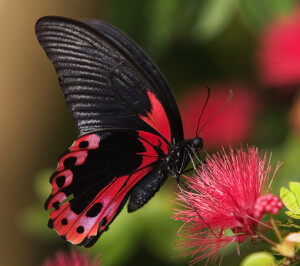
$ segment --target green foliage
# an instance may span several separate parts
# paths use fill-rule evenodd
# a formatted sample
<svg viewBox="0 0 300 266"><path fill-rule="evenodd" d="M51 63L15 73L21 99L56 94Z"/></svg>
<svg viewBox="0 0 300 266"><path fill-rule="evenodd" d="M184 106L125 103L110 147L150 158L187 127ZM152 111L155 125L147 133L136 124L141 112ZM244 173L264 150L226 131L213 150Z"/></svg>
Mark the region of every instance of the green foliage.
<svg viewBox="0 0 300 266"><path fill-rule="evenodd" d="M257 252L249 255L242 261L241 266L258 266L256 265L265 266L275 266L276 264L273 255L269 254L271 253L263 252Z"/></svg>
<svg viewBox="0 0 300 266"><path fill-rule="evenodd" d="M283 162L276 176L275 181L272 186L272 191L278 193L282 186L286 186L289 181L293 181L297 182L300 178L300 166L299 168L300 154L299 152L300 148L300 139L298 135L292 134L287 134L287 135L280 145L278 145L276 150L273 143L273 162L275 163L279 161Z"/></svg>
<svg viewBox="0 0 300 266"><path fill-rule="evenodd" d="M34 179L34 181L33 185L35 194L38 200L42 202L46 200L49 194L50 195L51 193L51 186L49 180L50 177L54 171L55 170L51 168L47 168L39 171Z"/></svg>
<svg viewBox="0 0 300 266"><path fill-rule="evenodd" d="M288 134L285 141L282 146L280 152L280 158L284 163L283 169L281 169L285 172L280 173L285 175L285 179L294 180L299 180L300 178L300 166L299 168L300 154L299 152L300 148L300 139L298 135L292 134Z"/></svg>
<svg viewBox="0 0 300 266"><path fill-rule="evenodd" d="M136 221L126 213L126 210L123 210L119 215L117 219L109 226L109 230L102 235L100 240L91 248L89 250L92 255L96 256L99 254L106 254L102 258L102 264L106 266L115 265L120 265L125 262L129 260L136 252L138 247L136 244L137 241L141 232L141 224L137 221Z"/></svg>
<svg viewBox="0 0 300 266"><path fill-rule="evenodd" d="M212 39L216 37L224 31L229 26L237 12L237 9L239 4L239 0L204 0L206 1L201 1L202 3L201 7L198 10L195 21L194 25L193 25L191 33L193 34L193 37L201 41L207 41Z"/></svg>
<svg viewBox="0 0 300 266"><path fill-rule="evenodd" d="M298 182L289 182L289 186L290 190L284 187L281 188L280 193L280 197L283 202L285 205L285 206L290 210L286 212L287 215L295 219L300 219L300 183Z"/></svg>
<svg viewBox="0 0 300 266"><path fill-rule="evenodd" d="M34 180L34 190L37 201L35 204L28 206L21 211L17 217L17 223L19 227L24 233L34 237L35 238L41 240L53 241L57 238L57 234L53 230L49 230L47 226L49 215L44 209L44 203L46 199L51 192L51 186L49 182L49 178L53 172L53 169L44 169L38 172Z"/></svg>
<svg viewBox="0 0 300 266"><path fill-rule="evenodd" d="M271 20L278 16L285 16L289 14L296 6L298 0L266 0L262 1L258 0L241 0L241 8L242 12L245 16L244 17L250 25L256 28L256 29L260 29L267 25Z"/></svg>
<svg viewBox="0 0 300 266"><path fill-rule="evenodd" d="M183 40L186 42L207 42L216 38L225 31L233 20L238 11L239 0L207 0L203 1L191 0L187 2L176 0L163 0L141 1L133 0L129 6L127 3L116 0L111 0L106 2L110 10L112 23L124 30L138 42L145 50L149 52L155 61L159 61L165 54L170 47L179 40Z"/></svg>
<svg viewBox="0 0 300 266"><path fill-rule="evenodd" d="M180 10L179 0L167 0L163 1L159 0L154 0L149 5L149 9L146 14L146 18L149 23L149 30L147 35L148 37L146 41L148 45L149 50L154 52L158 58L165 51L172 41L176 32L176 28L174 27L179 21L178 14Z"/></svg>

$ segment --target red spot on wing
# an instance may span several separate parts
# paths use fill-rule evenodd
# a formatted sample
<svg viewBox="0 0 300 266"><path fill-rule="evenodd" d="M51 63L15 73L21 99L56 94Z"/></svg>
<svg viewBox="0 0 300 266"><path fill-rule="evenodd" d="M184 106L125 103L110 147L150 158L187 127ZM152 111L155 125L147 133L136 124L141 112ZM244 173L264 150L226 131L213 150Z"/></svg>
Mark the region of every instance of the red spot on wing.
<svg viewBox="0 0 300 266"><path fill-rule="evenodd" d="M47 211L48 210L54 207L53 204L58 203L60 204L62 202L67 198L66 194L62 192L60 192L56 194L50 201L47 207Z"/></svg>
<svg viewBox="0 0 300 266"><path fill-rule="evenodd" d="M83 149L95 149L99 148L100 138L98 135L94 134L90 134L82 137L76 140L70 148L69 150L72 151L77 151ZM87 142L87 146L81 147L80 146L81 142L82 144L83 142Z"/></svg>
<svg viewBox="0 0 300 266"><path fill-rule="evenodd" d="M88 154L88 150L95 149L99 148L100 141L100 137L98 135L94 134L90 134L82 137L76 140L70 148L69 150L70 152L62 157L59 161L57 169L57 173L65 169L64 164L65 160L71 157L76 157L76 160L75 165L82 165L85 161ZM80 144L84 143L86 144L82 147L80 147Z"/></svg>
<svg viewBox="0 0 300 266"><path fill-rule="evenodd" d="M55 176L54 176L51 182L52 186L52 195L56 194L62 188L69 186L72 182L73 178L73 174L71 170L68 169L60 172ZM62 178L60 177L65 177L65 181L62 187L59 187L56 182L58 178Z"/></svg>
<svg viewBox="0 0 300 266"><path fill-rule="evenodd" d="M161 103L160 102L152 92L148 90L147 92L151 105L151 111L147 113L147 116L139 115L140 118L152 127L170 142L171 142L171 138L170 125L168 118L164 109Z"/></svg>
<svg viewBox="0 0 300 266"><path fill-rule="evenodd" d="M87 157L88 154L87 151L75 151L77 152L72 152L65 155L60 159L58 164L57 171L58 172L59 172L66 168L65 167L64 164L66 159L73 157L77 158L74 165L82 165L85 161Z"/></svg>

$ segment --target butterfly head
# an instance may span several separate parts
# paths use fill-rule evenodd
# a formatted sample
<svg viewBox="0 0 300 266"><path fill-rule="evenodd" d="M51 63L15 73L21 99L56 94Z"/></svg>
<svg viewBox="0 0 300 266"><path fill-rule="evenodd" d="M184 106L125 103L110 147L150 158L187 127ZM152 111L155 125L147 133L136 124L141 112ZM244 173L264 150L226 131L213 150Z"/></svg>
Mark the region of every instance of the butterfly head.
<svg viewBox="0 0 300 266"><path fill-rule="evenodd" d="M195 151L197 151L203 149L203 139L199 137L195 137L194 139L190 140L190 144Z"/></svg>

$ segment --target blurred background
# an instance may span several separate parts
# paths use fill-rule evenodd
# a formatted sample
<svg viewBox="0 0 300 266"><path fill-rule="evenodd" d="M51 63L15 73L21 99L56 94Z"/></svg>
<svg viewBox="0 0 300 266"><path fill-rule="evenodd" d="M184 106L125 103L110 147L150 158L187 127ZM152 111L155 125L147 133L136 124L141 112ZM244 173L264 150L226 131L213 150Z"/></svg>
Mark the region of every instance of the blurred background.
<svg viewBox="0 0 300 266"><path fill-rule="evenodd" d="M186 138L195 137L197 121L207 95L207 85L211 90L211 96L200 125L201 127L224 104L229 96L229 89L233 90L233 99L201 132L207 151L212 152L229 145L252 144L272 152L274 164L279 160L284 162L274 181L273 192L278 195L279 187L300 179L300 10L300 2L295 0L192 0L188 1L170 0L134 0L130 1L112 0L66 0L36 1L0 0L1 63L0 80L1 159L0 178L1 233L0 251L1 265L41 265L46 258L53 255L58 250L69 252L74 247L58 238L55 232L47 228L48 215L43 209L43 204L50 191L49 176L56 166L58 156L71 145L76 136L76 132L59 87L54 69L36 40L34 26L38 18L47 15L58 15L80 19L90 17L101 19L116 25L134 39L153 59L165 75L176 97L182 116ZM93 259L100 257L101 265L187 265L188 258L179 258L173 248L180 222L171 219L176 189L175 182L170 179L156 196L142 209L130 215L125 209L94 247L85 251ZM236 246L227 248L223 265L237 265L246 254L256 250L252 244L244 243L240 256L236 256Z"/></svg>

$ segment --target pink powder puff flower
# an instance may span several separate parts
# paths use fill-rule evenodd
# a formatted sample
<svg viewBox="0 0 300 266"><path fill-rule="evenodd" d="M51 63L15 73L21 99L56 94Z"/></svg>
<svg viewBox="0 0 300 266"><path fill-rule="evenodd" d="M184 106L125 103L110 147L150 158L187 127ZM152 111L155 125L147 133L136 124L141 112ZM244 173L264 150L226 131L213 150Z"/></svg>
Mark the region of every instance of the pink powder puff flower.
<svg viewBox="0 0 300 266"><path fill-rule="evenodd" d="M224 149L220 152L213 155L212 157L208 156L205 163L198 168L197 173L190 177L185 176L187 186L189 190L184 192L178 193L177 203L185 209L177 209L173 218L177 220L182 220L184 223L178 233L184 240L178 243L177 248L185 255L192 256L191 264L197 263L201 260L206 258L208 262L216 262L218 251L223 248L224 252L227 245L233 242L241 243L249 237L255 238L259 236L258 227L263 214L268 213L276 214L283 206L278 197L269 193L270 187L275 174L279 167L279 163L276 167L272 176L270 176L272 170L270 163L271 156L268 160L266 153L260 156L257 148L253 147L248 147L244 150L241 148L236 151L236 155L230 147L230 153L226 154Z"/></svg>
<svg viewBox="0 0 300 266"><path fill-rule="evenodd" d="M51 258L47 258L42 265L43 266L97 266L100 264L95 262L92 263L91 259L89 258L88 254L84 253L79 253L75 251L69 254L65 254L64 252L60 251L56 253L55 257Z"/></svg>
<svg viewBox="0 0 300 266"><path fill-rule="evenodd" d="M216 115L205 127L200 133L200 137L204 139L205 148L216 148L227 144L234 145L238 145L249 138L254 127L255 117L256 114L260 108L260 105L258 100L254 93L246 89L245 86L238 84L216 84L211 86L211 95L208 103L205 109L201 120L200 127L218 111L224 104L230 95L228 90L233 89L233 96L231 100L221 112ZM207 95L207 91L204 86L188 92L184 95L179 103L179 107L182 117L185 138L194 138L196 133L197 123Z"/></svg>
<svg viewBox="0 0 300 266"><path fill-rule="evenodd" d="M300 28L300 7L290 17L275 19L266 29L262 36L260 47L258 51L258 59L260 70L260 78L262 83L271 87L280 87L285 86L300 85L300 34L299 36Z"/></svg>

